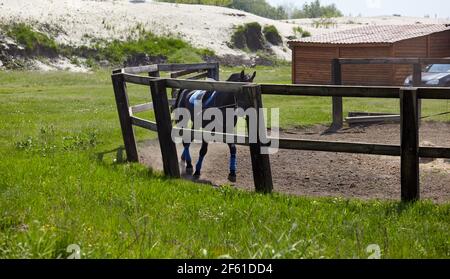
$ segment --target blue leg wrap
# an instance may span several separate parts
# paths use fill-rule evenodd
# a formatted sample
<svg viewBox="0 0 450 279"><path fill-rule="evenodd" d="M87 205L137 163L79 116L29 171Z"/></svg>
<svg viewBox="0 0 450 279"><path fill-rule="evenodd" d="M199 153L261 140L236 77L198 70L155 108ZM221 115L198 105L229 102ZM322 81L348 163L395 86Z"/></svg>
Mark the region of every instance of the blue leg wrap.
<svg viewBox="0 0 450 279"><path fill-rule="evenodd" d="M237 170L237 161L236 154L231 154L230 159L230 171L232 172L236 172Z"/></svg>
<svg viewBox="0 0 450 279"><path fill-rule="evenodd" d="M202 166L204 158L204 156L200 156L198 161L196 165L196 172L199 173L200 173Z"/></svg>
<svg viewBox="0 0 450 279"><path fill-rule="evenodd" d="M182 157L186 162L192 162L191 155L190 157L189 147L185 147L183 152Z"/></svg>

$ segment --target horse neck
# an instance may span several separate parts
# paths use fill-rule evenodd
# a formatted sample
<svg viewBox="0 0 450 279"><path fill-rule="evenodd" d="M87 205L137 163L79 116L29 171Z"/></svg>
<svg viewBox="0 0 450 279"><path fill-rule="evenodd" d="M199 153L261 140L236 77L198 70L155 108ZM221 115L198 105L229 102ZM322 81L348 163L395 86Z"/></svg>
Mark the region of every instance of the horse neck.
<svg viewBox="0 0 450 279"><path fill-rule="evenodd" d="M235 97L233 93L221 92L217 92L216 101L215 103L217 107L223 107L233 105L237 104L236 103Z"/></svg>

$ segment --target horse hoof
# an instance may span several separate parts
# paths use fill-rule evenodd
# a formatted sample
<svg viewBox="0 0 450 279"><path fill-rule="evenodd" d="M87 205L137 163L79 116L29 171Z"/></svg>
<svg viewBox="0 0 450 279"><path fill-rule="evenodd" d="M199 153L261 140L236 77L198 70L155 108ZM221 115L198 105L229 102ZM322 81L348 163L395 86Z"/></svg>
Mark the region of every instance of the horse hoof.
<svg viewBox="0 0 450 279"><path fill-rule="evenodd" d="M237 176L235 175L230 174L228 177L228 180L231 182L235 183L237 180Z"/></svg>
<svg viewBox="0 0 450 279"><path fill-rule="evenodd" d="M196 180L200 179L201 174L199 174L201 173L197 171L193 174L193 178Z"/></svg>
<svg viewBox="0 0 450 279"><path fill-rule="evenodd" d="M193 167L186 167L186 174L188 175L192 175L193 173Z"/></svg>

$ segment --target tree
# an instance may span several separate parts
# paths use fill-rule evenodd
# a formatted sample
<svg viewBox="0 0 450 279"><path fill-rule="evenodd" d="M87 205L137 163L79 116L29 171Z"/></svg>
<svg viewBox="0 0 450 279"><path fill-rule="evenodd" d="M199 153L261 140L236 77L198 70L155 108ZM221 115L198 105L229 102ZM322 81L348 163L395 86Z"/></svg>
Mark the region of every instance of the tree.
<svg viewBox="0 0 450 279"><path fill-rule="evenodd" d="M292 18L316 18L327 17L325 18L334 17L339 17L343 16L342 12L337 8L335 4L324 6L321 5L320 0L316 0L308 4L309 3L307 3L303 5L302 9L295 9L292 13Z"/></svg>

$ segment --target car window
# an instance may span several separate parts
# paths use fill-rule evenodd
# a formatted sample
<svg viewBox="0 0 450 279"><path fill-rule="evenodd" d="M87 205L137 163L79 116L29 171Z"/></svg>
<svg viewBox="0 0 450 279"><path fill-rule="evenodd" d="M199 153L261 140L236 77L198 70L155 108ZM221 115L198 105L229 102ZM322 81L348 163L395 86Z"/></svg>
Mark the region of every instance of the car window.
<svg viewBox="0 0 450 279"><path fill-rule="evenodd" d="M432 73L450 73L450 64L434 64L427 67L427 72Z"/></svg>

